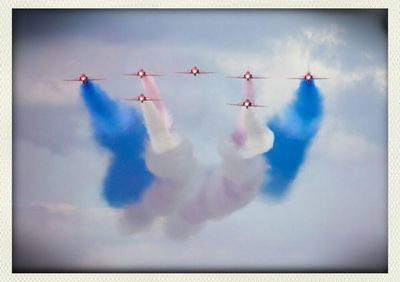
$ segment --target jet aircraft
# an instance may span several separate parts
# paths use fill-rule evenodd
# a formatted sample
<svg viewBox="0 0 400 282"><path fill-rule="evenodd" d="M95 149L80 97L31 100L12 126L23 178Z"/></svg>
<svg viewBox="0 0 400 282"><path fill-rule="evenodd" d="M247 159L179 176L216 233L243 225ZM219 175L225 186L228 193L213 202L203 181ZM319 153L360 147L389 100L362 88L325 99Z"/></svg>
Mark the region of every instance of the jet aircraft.
<svg viewBox="0 0 400 282"><path fill-rule="evenodd" d="M265 105L259 105L255 104L248 99L246 99L240 103L228 103L228 105L234 106L238 106L245 107L247 109L250 107L269 107Z"/></svg>
<svg viewBox="0 0 400 282"><path fill-rule="evenodd" d="M144 103L146 101L162 101L159 99L150 98L146 97L142 92L140 95L135 98L125 98L125 100L137 101L141 103Z"/></svg>
<svg viewBox="0 0 400 282"><path fill-rule="evenodd" d="M196 66L193 66L190 70L186 71L175 72L175 73L182 74L191 74L195 76L199 75L200 74L211 74L216 72L209 72L201 70Z"/></svg>
<svg viewBox="0 0 400 282"><path fill-rule="evenodd" d="M91 78L90 76L90 78L86 75L85 74L81 74L78 78L70 79L66 79L63 81L79 81L83 83L84 84L88 83L87 82L87 81L92 80L92 81L97 80L105 80L102 78Z"/></svg>

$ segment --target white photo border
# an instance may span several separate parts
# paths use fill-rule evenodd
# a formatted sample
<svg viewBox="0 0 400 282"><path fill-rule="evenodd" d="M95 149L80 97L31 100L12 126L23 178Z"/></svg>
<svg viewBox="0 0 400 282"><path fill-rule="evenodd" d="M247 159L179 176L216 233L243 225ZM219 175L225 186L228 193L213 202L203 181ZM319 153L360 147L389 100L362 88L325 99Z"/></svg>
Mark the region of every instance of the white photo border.
<svg viewBox="0 0 400 282"><path fill-rule="evenodd" d="M218 1L206 0L201 1L191 0L182 1L176 0L167 1L139 0L135 1L123 0L89 0L83 1L73 0L33 1L15 0L1 2L0 47L0 185L0 281L7 281L76 281L131 281L135 279L150 281L226 281L336 281L400 281L399 269L400 255L400 242L399 229L400 219L399 192L400 184L400 144L400 36L400 3L396 0L355 0L351 1L339 0L326 0L322 1L304 0L253 0L249 1L239 0L222 0ZM297 273L233 274L229 273L211 274L192 274L188 273L166 274L155 273L143 274L129 274L125 273L115 274L98 274L94 273L86 274L22 274L12 273L12 10L18 8L30 9L35 8L96 8L100 9L111 8L166 8L194 8L201 9L210 8L217 9L222 8L255 9L259 8L340 9L388 9L388 273L376 274L344 273Z"/></svg>

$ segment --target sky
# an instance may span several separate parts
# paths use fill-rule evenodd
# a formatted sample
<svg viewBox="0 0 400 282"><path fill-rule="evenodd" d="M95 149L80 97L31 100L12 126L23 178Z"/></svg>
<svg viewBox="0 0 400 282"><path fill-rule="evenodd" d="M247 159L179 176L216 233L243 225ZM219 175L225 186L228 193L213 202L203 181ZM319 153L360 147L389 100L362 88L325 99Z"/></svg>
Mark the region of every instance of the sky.
<svg viewBox="0 0 400 282"><path fill-rule="evenodd" d="M202 271L206 270L309 271L344 271L387 272L387 13L383 10L18 10L13 10L13 267L15 271ZM288 164L294 164L294 151L304 145L299 164L284 191L276 198L267 184L283 151L288 153ZM279 138L294 138L295 134L275 130L279 120L289 128L295 123L292 114L300 103L310 101L311 93L321 104L315 112L312 106L302 107L299 113L314 113L312 120L304 119L297 134L308 142L298 142L287 151L277 146ZM162 104L141 104L123 100L145 92L162 97ZM247 131L246 147L239 150L228 141L232 133L244 126ZM250 90L256 103L270 107L246 110L225 104L240 103ZM107 78L84 87L77 83L62 81L82 74ZM120 75L142 68L165 76L142 79ZM247 70L270 79L251 81L252 90L245 80L225 78L242 74ZM302 81L286 79L304 75L308 69L317 77L330 77L307 86ZM193 76L173 73L190 69L193 65L216 74ZM233 187L243 196L232 200L221 192ZM163 104L169 115L170 127L157 105ZM140 194L130 193L130 180L138 184ZM99 101L110 107L106 114L94 106ZM103 191L121 191L111 196ZM309 122L318 120L315 129Z"/></svg>

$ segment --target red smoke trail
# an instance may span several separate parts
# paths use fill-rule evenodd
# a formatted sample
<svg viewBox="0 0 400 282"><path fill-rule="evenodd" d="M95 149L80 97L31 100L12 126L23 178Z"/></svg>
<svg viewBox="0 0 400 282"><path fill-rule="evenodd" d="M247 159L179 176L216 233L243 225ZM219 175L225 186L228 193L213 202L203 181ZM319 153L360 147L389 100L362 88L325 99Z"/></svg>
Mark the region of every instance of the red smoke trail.
<svg viewBox="0 0 400 282"><path fill-rule="evenodd" d="M160 112L161 116L165 122L167 129L171 129L172 122L170 116L165 107L161 97L160 92L156 83L153 77L145 76L141 79L141 80L143 88L145 93L144 94L150 98L159 99L162 101L153 101L153 103L159 112Z"/></svg>
<svg viewBox="0 0 400 282"><path fill-rule="evenodd" d="M252 80L245 80L244 83L244 99L248 99L254 103L255 101L255 94L253 82Z"/></svg>
<svg viewBox="0 0 400 282"><path fill-rule="evenodd" d="M236 126L233 133L231 135L231 139L236 146L238 147L242 147L245 143L247 139L243 121L243 112L241 112L237 120Z"/></svg>
<svg viewBox="0 0 400 282"><path fill-rule="evenodd" d="M236 127L234 131L231 135L231 138L235 145L239 147L242 147L246 141L247 138L246 135L243 123L243 114L241 114L238 119ZM246 79L244 82L244 87L243 100L248 99L254 103L255 101L255 94L253 82L252 80L247 81Z"/></svg>

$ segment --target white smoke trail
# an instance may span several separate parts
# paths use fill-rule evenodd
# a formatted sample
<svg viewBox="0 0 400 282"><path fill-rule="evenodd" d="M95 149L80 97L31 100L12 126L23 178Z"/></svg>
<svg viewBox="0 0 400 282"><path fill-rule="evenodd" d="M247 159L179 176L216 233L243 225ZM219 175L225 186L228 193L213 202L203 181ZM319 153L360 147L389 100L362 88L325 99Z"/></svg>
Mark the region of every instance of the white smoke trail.
<svg viewBox="0 0 400 282"><path fill-rule="evenodd" d="M189 198L178 210L174 215L166 221L166 230L170 236L176 239L184 239L201 229L207 220L214 219L219 219L232 213L250 203L254 198L259 188L263 183L265 172L267 165L261 154L272 148L274 137L272 132L263 126L256 118L254 112L250 109L246 109L242 114L243 122L238 123L244 125L245 143L241 146L232 140L219 143L219 151L222 162L220 167L210 174L202 176L201 183L196 193Z"/></svg>
<svg viewBox="0 0 400 282"><path fill-rule="evenodd" d="M197 168L197 164L194 159L191 145L187 140L183 140L179 145L170 150L160 153L154 152L150 147L146 150L145 157L146 163L149 169L157 178L155 182L145 193L140 203L133 204L124 210L121 223L124 233L132 233L140 230L152 224L156 218L169 215L173 213L190 192L188 183L193 179L193 175Z"/></svg>
<svg viewBox="0 0 400 282"><path fill-rule="evenodd" d="M170 133L170 131L163 118L159 111L157 110L152 102L146 102L141 104L142 106L145 124L148 132L152 149L157 153L162 153L172 149L179 145L181 139L175 134Z"/></svg>
<svg viewBox="0 0 400 282"><path fill-rule="evenodd" d="M267 166L265 159L260 156L249 158L243 158L234 145L230 142L220 144L219 149L222 159L222 163L220 167L210 174L202 176L200 187L195 195L193 195L179 208L175 214L166 221L166 230L169 235L176 239L184 239L200 230L204 226L205 222L211 219L219 219L232 213L250 203L254 198L263 181L265 170Z"/></svg>
<svg viewBox="0 0 400 282"><path fill-rule="evenodd" d="M153 77L148 76L144 76L141 80L143 88L145 93L144 94L150 98L156 99L161 101L156 101L153 102L155 106L161 115L167 128L170 129L172 125L172 118L171 116L166 109L163 102L161 99L161 97L159 89Z"/></svg>
<svg viewBox="0 0 400 282"><path fill-rule="evenodd" d="M254 110L251 108L247 109L242 109L242 116L243 120L244 130L246 141L242 147L241 145L240 152L243 158L251 158L266 152L272 148L274 140L274 136L272 131L259 122L256 117Z"/></svg>
<svg viewBox="0 0 400 282"><path fill-rule="evenodd" d="M147 129L150 141L147 145L145 153L145 159L148 169L157 177L155 182L145 193L139 203L135 203L123 210L120 224L123 233L132 233L143 229L151 225L157 217L167 216L176 210L177 207L187 193L188 182L193 179L192 175L196 171L197 164L194 159L193 152L191 145L187 140L181 138L175 134L170 132L166 125L161 113L156 109L152 102L146 102L142 104L145 125Z"/></svg>

